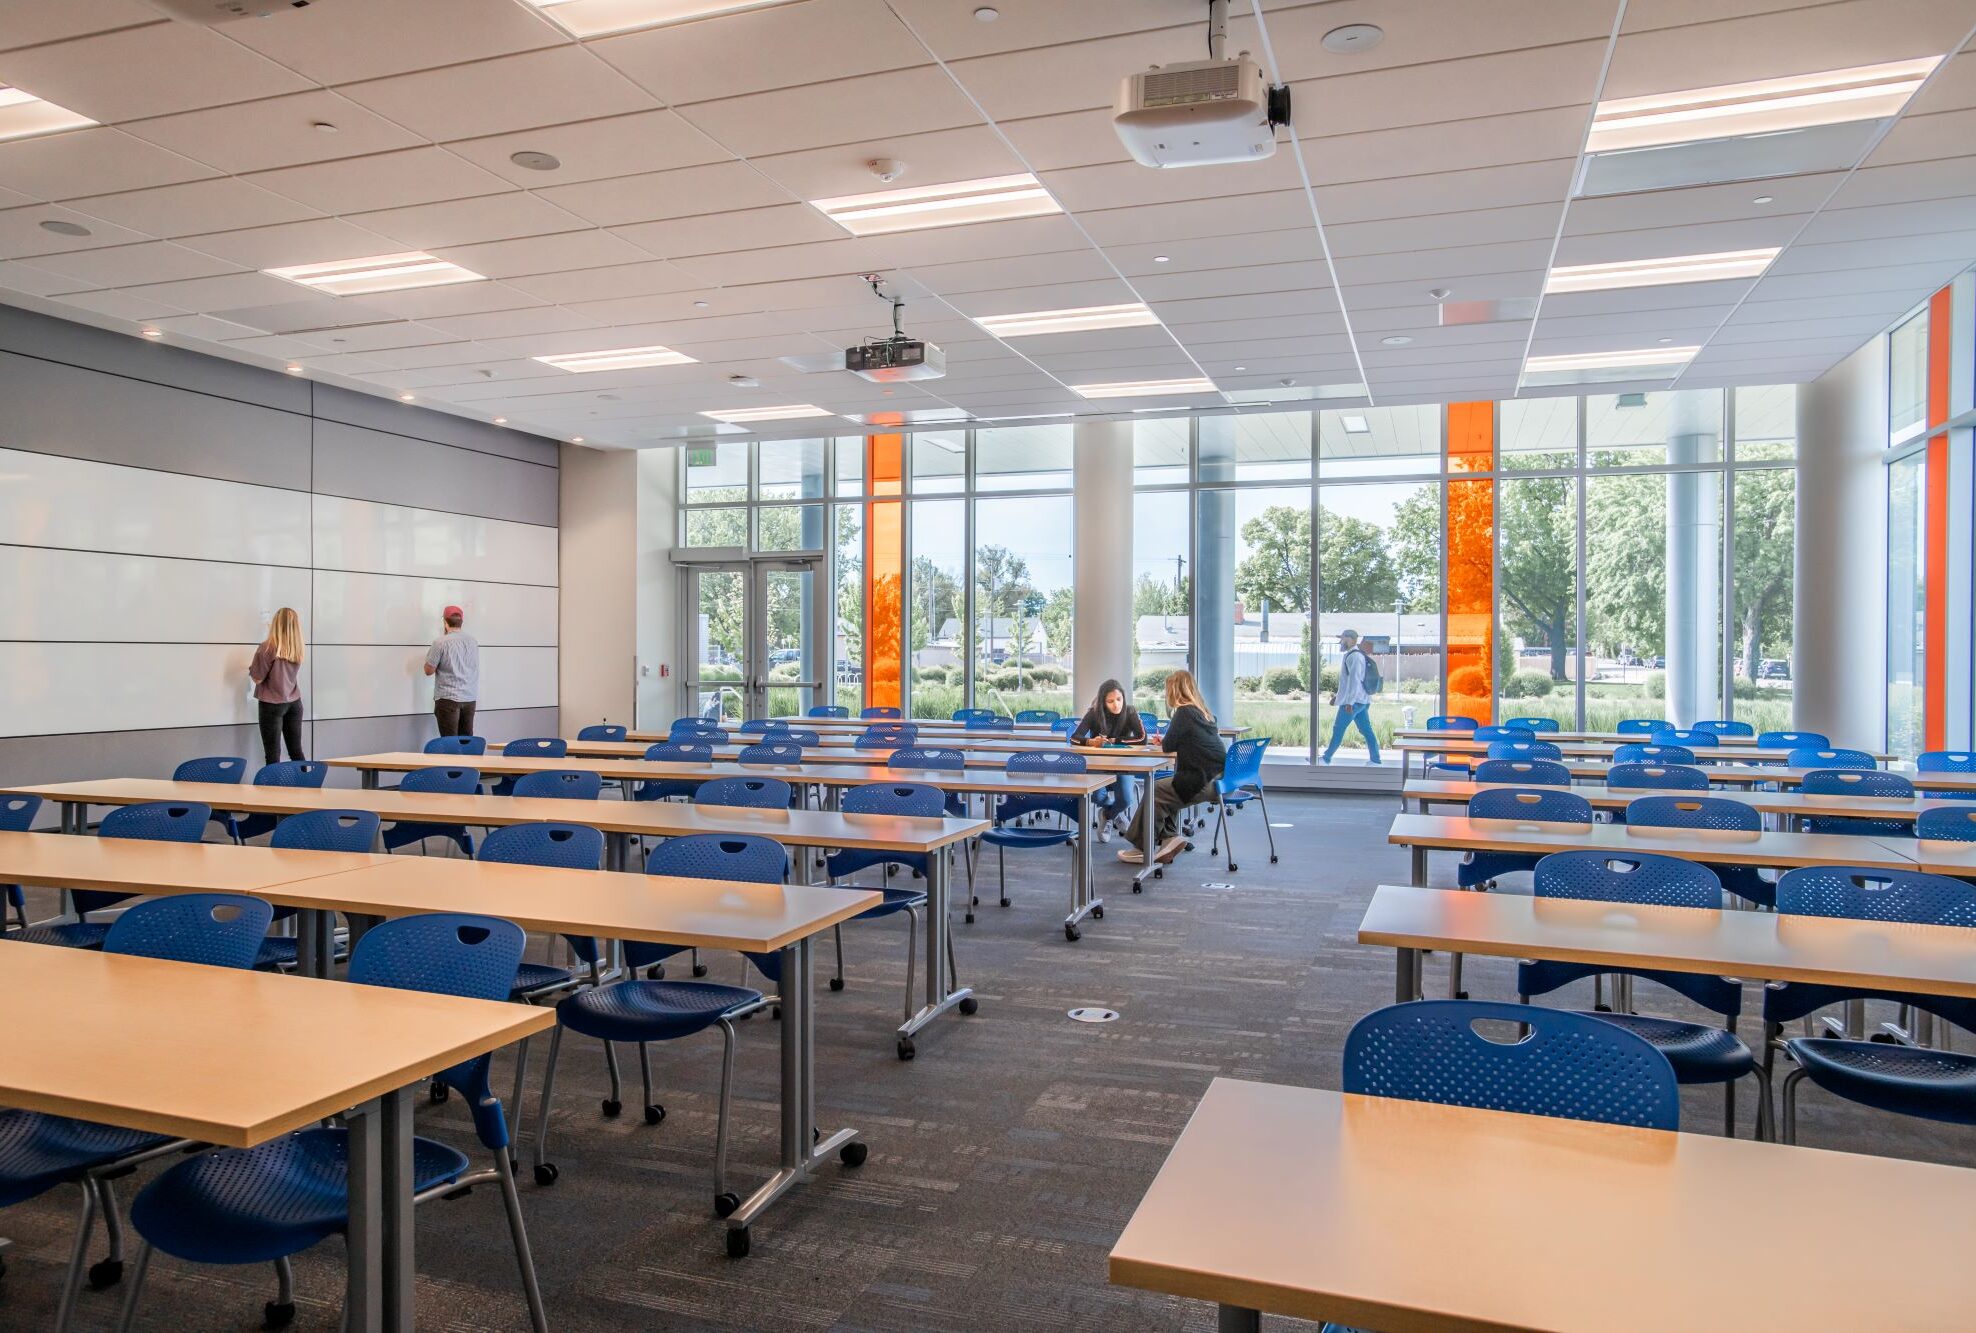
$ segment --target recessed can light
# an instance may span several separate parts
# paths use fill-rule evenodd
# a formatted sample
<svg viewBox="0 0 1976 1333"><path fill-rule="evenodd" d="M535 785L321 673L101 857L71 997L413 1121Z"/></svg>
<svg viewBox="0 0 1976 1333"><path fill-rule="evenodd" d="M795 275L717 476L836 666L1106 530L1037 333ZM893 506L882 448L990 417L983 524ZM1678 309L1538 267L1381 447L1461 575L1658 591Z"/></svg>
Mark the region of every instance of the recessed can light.
<svg viewBox="0 0 1976 1333"><path fill-rule="evenodd" d="M562 162L553 155L542 151L524 150L511 154L510 160L515 166L534 171L552 171L560 168Z"/></svg>
<svg viewBox="0 0 1976 1333"><path fill-rule="evenodd" d="M333 134L339 132L339 127L333 123L326 121L317 121L312 123L311 128L317 132L325 134Z"/></svg>
<svg viewBox="0 0 1976 1333"><path fill-rule="evenodd" d="M1391 346L1401 346L1411 344L1414 340L1411 336L1403 335L1390 335L1380 339L1382 345Z"/></svg>
<svg viewBox="0 0 1976 1333"><path fill-rule="evenodd" d="M1237 365L1233 369L1238 372L1243 372L1247 370L1247 366Z"/></svg>
<svg viewBox="0 0 1976 1333"><path fill-rule="evenodd" d="M1656 340L1658 344L1669 344L1673 341L1671 337L1662 337Z"/></svg>
<svg viewBox="0 0 1976 1333"><path fill-rule="evenodd" d="M1328 51L1340 54L1356 54L1371 50L1383 40L1383 28L1366 22L1341 26L1328 31L1322 38L1322 45Z"/></svg>
<svg viewBox="0 0 1976 1333"><path fill-rule="evenodd" d="M71 221L59 219L50 219L39 222L40 229L59 235L73 237L86 237L93 234L88 227Z"/></svg>
<svg viewBox="0 0 1976 1333"><path fill-rule="evenodd" d="M1162 255L1157 255L1153 257L1153 263L1163 264L1171 262L1170 256Z"/></svg>
<svg viewBox="0 0 1976 1333"><path fill-rule="evenodd" d="M1428 294L1431 299L1438 301L1444 300L1452 294L1451 289L1444 287L1438 287L1429 290Z"/></svg>
<svg viewBox="0 0 1976 1333"><path fill-rule="evenodd" d="M503 425L507 424L507 419L503 416L498 416L493 419L493 424L499 425Z"/></svg>
<svg viewBox="0 0 1976 1333"><path fill-rule="evenodd" d="M694 300L693 307L701 309L705 309L710 307L710 302L703 300Z"/></svg>
<svg viewBox="0 0 1976 1333"><path fill-rule="evenodd" d="M1762 195L1754 198L1752 202L1761 205L1768 204L1774 202L1774 196L1768 195Z"/></svg>
<svg viewBox="0 0 1976 1333"><path fill-rule="evenodd" d="M291 364L285 367L287 373L294 375L299 375L304 373L304 368L296 364Z"/></svg>
<svg viewBox="0 0 1976 1333"><path fill-rule="evenodd" d="M151 328L145 328L140 331L143 337L155 339L162 338L164 335L162 330Z"/></svg>
<svg viewBox="0 0 1976 1333"><path fill-rule="evenodd" d="M1000 15L999 10L992 7L983 6L976 8L973 12L973 16L978 22L991 23L999 19Z"/></svg>
<svg viewBox="0 0 1976 1333"><path fill-rule="evenodd" d="M571 437L570 442L574 444L581 444L585 442L585 437L579 436Z"/></svg>
<svg viewBox="0 0 1976 1333"><path fill-rule="evenodd" d="M403 402L410 402L414 401L415 395L408 392L399 394L399 400Z"/></svg>

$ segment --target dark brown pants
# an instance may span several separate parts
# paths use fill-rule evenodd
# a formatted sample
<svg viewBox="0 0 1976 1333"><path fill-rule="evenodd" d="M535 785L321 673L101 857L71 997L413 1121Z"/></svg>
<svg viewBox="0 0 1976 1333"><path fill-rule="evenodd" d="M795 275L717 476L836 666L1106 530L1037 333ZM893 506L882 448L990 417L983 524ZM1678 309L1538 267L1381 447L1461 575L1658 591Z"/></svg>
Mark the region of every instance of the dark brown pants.
<svg viewBox="0 0 1976 1333"><path fill-rule="evenodd" d="M476 702L438 699L433 706L440 736L473 735Z"/></svg>

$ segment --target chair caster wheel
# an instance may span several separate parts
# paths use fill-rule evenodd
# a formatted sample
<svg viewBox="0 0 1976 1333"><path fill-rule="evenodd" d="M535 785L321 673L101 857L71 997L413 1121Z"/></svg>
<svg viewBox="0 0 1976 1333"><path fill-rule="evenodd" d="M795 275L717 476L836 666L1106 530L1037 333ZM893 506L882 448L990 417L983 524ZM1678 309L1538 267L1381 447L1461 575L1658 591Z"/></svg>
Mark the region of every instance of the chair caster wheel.
<svg viewBox="0 0 1976 1333"><path fill-rule="evenodd" d="M729 1216L738 1209L740 1202L739 1196L732 1192L723 1192L715 1196L714 1207L717 1216L724 1218Z"/></svg>
<svg viewBox="0 0 1976 1333"><path fill-rule="evenodd" d="M117 1284L121 1279L124 1266L122 1260L106 1259L91 1265L87 1273L88 1286L93 1290L101 1290ZM289 1312L292 1319L293 1310L292 1305Z"/></svg>
<svg viewBox="0 0 1976 1333"><path fill-rule="evenodd" d="M428 1087L428 1098L431 1103L442 1103L448 1101L450 1096L450 1087L444 1083L434 1082Z"/></svg>
<svg viewBox="0 0 1976 1333"><path fill-rule="evenodd" d="M666 1115L664 1106L656 1104L649 1104L644 1107L644 1118L647 1125L656 1126L663 1121Z"/></svg>
<svg viewBox="0 0 1976 1333"><path fill-rule="evenodd" d="M1066 923L1064 927L1065 936L1068 941L1075 942L1081 938L1081 932L1075 924Z"/></svg>
<svg viewBox="0 0 1976 1333"><path fill-rule="evenodd" d="M1896 1040L1892 1034L1882 1032L1873 1034L1868 1038L1869 1042L1884 1044L1897 1044Z"/></svg>
<svg viewBox="0 0 1976 1333"><path fill-rule="evenodd" d="M296 1305L292 1302L268 1302L264 1304L264 1318L262 1326L264 1330L279 1330L292 1324L296 1311Z"/></svg>
<svg viewBox="0 0 1976 1333"><path fill-rule="evenodd" d="M1468 1000L1471 994L1465 990L1461 990L1456 993L1454 998L1461 1000Z"/></svg>
<svg viewBox="0 0 1976 1333"><path fill-rule="evenodd" d="M703 963L691 967L692 975L697 978L704 977L708 974L708 966Z"/></svg>
<svg viewBox="0 0 1976 1333"><path fill-rule="evenodd" d="M999 900L999 906L1006 908L1010 907L1012 904L1011 900L1004 897Z"/></svg>
<svg viewBox="0 0 1976 1333"><path fill-rule="evenodd" d="M840 977L832 977L829 982L829 989L833 992L841 992L844 988L844 979Z"/></svg>
<svg viewBox="0 0 1976 1333"><path fill-rule="evenodd" d="M1184 846L1184 850L1189 851L1195 850L1195 844L1191 841L1187 841Z"/></svg>
<svg viewBox="0 0 1976 1333"><path fill-rule="evenodd" d="M976 920L975 915L971 910L964 915L964 923L972 925Z"/></svg>
<svg viewBox="0 0 1976 1333"><path fill-rule="evenodd" d="M663 964L654 964L646 970L644 975L647 980L664 980L665 970Z"/></svg>
<svg viewBox="0 0 1976 1333"><path fill-rule="evenodd" d="M1279 863L1279 857L1275 854L1270 855L1270 863L1275 864Z"/></svg>
<svg viewBox="0 0 1976 1333"><path fill-rule="evenodd" d="M1239 865L1231 862L1227 868L1230 873L1233 873L1239 870Z"/></svg>
<svg viewBox="0 0 1976 1333"><path fill-rule="evenodd" d="M535 1166L533 1172L535 1183L539 1186L546 1187L554 1184L559 1177L559 1168L556 1164L544 1162Z"/></svg>
<svg viewBox="0 0 1976 1333"><path fill-rule="evenodd" d="M916 1048L912 1039L908 1037L902 1037L898 1039L897 1048L898 1058L902 1061L910 1061L915 1058Z"/></svg>
<svg viewBox="0 0 1976 1333"><path fill-rule="evenodd" d="M1105 913L1102 906L1094 906L1092 910L1091 914L1094 919L1103 919Z"/></svg>
<svg viewBox="0 0 1976 1333"><path fill-rule="evenodd" d="M1153 873L1155 879L1163 879L1164 875L1164 866L1156 867Z"/></svg>
<svg viewBox="0 0 1976 1333"><path fill-rule="evenodd" d="M1601 1003L1594 1006L1595 1012L1608 1013L1612 1012L1612 1007L1607 1004Z"/></svg>
<svg viewBox="0 0 1976 1333"><path fill-rule="evenodd" d="M978 896L971 896L969 906L979 906L980 900Z"/></svg>
<svg viewBox="0 0 1976 1333"><path fill-rule="evenodd" d="M600 1104L603 1115L609 1118L615 1118L621 1113L622 1107L621 1101L614 1099L603 1099Z"/></svg>
<svg viewBox="0 0 1976 1333"><path fill-rule="evenodd" d="M972 996L961 998L957 1006L960 1013L964 1015L972 1015L978 1012L979 1004L977 999Z"/></svg>
<svg viewBox="0 0 1976 1333"><path fill-rule="evenodd" d="M750 1252L750 1231L745 1228L729 1229L726 1235L726 1247L728 1256L735 1259L747 1257Z"/></svg>
<svg viewBox="0 0 1976 1333"><path fill-rule="evenodd" d="M840 1160L846 1168L855 1169L862 1166L868 1158L868 1147L865 1143L853 1141L842 1146L839 1151Z"/></svg>

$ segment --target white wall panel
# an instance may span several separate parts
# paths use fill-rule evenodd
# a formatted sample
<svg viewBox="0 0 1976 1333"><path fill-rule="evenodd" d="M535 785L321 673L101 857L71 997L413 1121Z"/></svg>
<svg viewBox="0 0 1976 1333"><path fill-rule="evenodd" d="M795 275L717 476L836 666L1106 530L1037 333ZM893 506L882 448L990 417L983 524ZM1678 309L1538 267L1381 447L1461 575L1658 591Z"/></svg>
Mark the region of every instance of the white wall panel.
<svg viewBox="0 0 1976 1333"><path fill-rule="evenodd" d="M309 497L306 493L0 448L0 537L13 544L304 567L309 563Z"/></svg>
<svg viewBox="0 0 1976 1333"><path fill-rule="evenodd" d="M9 640L234 644L259 642L275 609L290 605L307 615L311 575L306 568L208 562L33 547L0 545L0 637Z"/></svg>
<svg viewBox="0 0 1976 1333"><path fill-rule="evenodd" d="M310 632L313 643L364 645L424 643L437 636L444 607L459 604L467 614L467 627L483 645L553 647L557 641L557 588L528 585L475 582L324 570L315 575L315 603Z"/></svg>
<svg viewBox="0 0 1976 1333"><path fill-rule="evenodd" d="M432 706L432 681L422 673L426 646L398 647L317 646L310 656L314 671L313 716L321 719L348 718L429 712ZM552 647L482 648L480 705L488 710L555 706L557 702L556 649Z"/></svg>
<svg viewBox="0 0 1976 1333"><path fill-rule="evenodd" d="M315 562L320 568L429 577L544 585L557 583L558 534L555 528L410 507L318 495L314 497Z"/></svg>
<svg viewBox="0 0 1976 1333"><path fill-rule="evenodd" d="M0 642L0 735L42 735L254 723L256 711L245 672L252 655L252 645L215 645ZM305 700L309 691L309 670L305 667L302 684Z"/></svg>

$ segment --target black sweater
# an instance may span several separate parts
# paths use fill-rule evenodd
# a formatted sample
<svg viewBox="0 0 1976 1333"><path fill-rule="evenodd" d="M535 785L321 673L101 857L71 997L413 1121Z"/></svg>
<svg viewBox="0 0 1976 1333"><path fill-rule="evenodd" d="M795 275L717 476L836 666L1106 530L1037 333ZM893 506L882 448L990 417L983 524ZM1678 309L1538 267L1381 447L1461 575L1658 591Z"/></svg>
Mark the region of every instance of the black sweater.
<svg viewBox="0 0 1976 1333"><path fill-rule="evenodd" d="M1090 740L1119 743L1139 743L1146 739L1144 725L1137 711L1129 706L1117 714L1112 714L1102 708L1096 708L1087 712L1072 732L1070 738L1073 742Z"/></svg>
<svg viewBox="0 0 1976 1333"><path fill-rule="evenodd" d="M1161 748L1176 758L1175 790L1184 799L1191 800L1222 774L1226 751L1215 725L1201 709L1190 705L1176 709L1168 722Z"/></svg>

